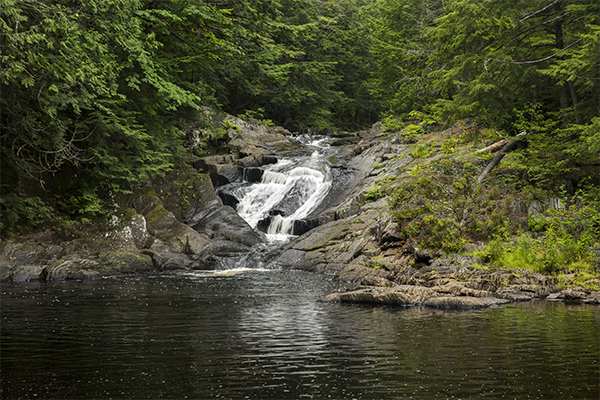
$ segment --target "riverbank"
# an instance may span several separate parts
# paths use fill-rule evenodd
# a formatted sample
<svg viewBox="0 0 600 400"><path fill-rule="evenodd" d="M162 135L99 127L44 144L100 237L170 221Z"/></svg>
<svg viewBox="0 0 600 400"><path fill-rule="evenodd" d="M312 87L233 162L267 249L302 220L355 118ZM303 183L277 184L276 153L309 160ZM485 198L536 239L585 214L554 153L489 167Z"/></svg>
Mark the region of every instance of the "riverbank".
<svg viewBox="0 0 600 400"><path fill-rule="evenodd" d="M329 133L333 152L329 159L335 184L321 205L312 214L294 223L295 239L263 257L268 268L288 268L336 274L336 279L347 282L353 290L329 295L323 300L334 302L356 302L449 308L482 308L517 301L543 300L600 304L597 245L590 248L596 259L584 258L579 265L595 265L596 274L580 270L556 270L556 274L545 274L524 265L504 270L495 263L488 242L493 235L514 235L516 243L524 234L541 244L545 233L529 229L536 224L550 227L554 213L580 210L583 206L564 198L534 199L510 190L511 186L496 182L480 184L473 179L490 160L479 150L489 148L489 141L460 142L472 127L464 124L440 131L422 131L417 135L406 130L390 133L377 124L369 131ZM279 127L265 126L252 119L247 120L226 116L215 121L227 120L228 147L233 154L189 159L168 175L131 194L114 199L113 210L101 227L89 234L50 227L27 236L0 242L0 280L17 282L36 280L88 280L116 274L146 273L156 271L225 269L241 260L253 249L267 242L264 233L251 227L236 213L226 194L217 195L216 188L242 180L245 172L258 172L262 166L276 162L278 158L307 151L292 134Z"/></svg>

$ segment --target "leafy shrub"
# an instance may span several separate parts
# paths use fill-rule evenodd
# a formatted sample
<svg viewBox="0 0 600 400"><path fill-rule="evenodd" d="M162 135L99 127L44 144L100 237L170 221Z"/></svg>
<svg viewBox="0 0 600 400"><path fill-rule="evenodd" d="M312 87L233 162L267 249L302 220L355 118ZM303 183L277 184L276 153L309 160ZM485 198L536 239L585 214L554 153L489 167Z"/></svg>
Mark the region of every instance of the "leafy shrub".
<svg viewBox="0 0 600 400"><path fill-rule="evenodd" d="M410 124L403 130L401 135L410 143L413 143L417 141L417 136L424 134L425 132L421 125L418 125Z"/></svg>
<svg viewBox="0 0 600 400"><path fill-rule="evenodd" d="M227 153L228 151L229 136L225 128L222 127L215 130L209 131L205 131L198 146L196 150L197 155L202 156Z"/></svg>
<svg viewBox="0 0 600 400"><path fill-rule="evenodd" d="M434 165L435 175L410 177L396 187L388 190L390 213L398 224L401 235L406 239L415 238L424 246L435 249L441 249L448 253L456 253L461 251L465 240L486 240L494 235L508 231L516 233L517 227L509 222L509 210L497 187L498 194L495 200L490 200L487 191L477 183L471 174L472 164L467 163L463 164L445 158Z"/></svg>
<svg viewBox="0 0 600 400"><path fill-rule="evenodd" d="M60 204L64 211L68 213L71 216L84 216L92 217L106 214L109 211L104 200L98 195L97 187L92 187L84 186L78 189L74 195L68 196L61 201Z"/></svg>
<svg viewBox="0 0 600 400"><path fill-rule="evenodd" d="M388 133L392 133L400 131L403 127L403 123L402 122L399 118L392 115L388 115L390 116L385 117L382 122L382 128L383 132Z"/></svg>
<svg viewBox="0 0 600 400"><path fill-rule="evenodd" d="M45 203L38 197L21 198L14 193L0 197L0 209L1 213L0 224L0 234L9 236L14 234L23 229L38 227L52 218L55 212L53 208Z"/></svg>
<svg viewBox="0 0 600 400"><path fill-rule="evenodd" d="M594 258L589 247L600 242L600 214L597 209L587 206L578 206L574 205L563 210L547 212L542 218L534 220L544 222L528 225L537 231L542 233L535 236L531 233L523 233L511 240L507 240L501 237L494 238L483 251L479 251L478 255L497 268L528 268L543 274L554 274L562 272L585 273L597 272Z"/></svg>
<svg viewBox="0 0 600 400"><path fill-rule="evenodd" d="M412 110L414 111L409 112L407 116L408 116L409 120L414 121L420 122L423 125L433 125L437 123L436 119L432 115L428 114L418 111Z"/></svg>
<svg viewBox="0 0 600 400"><path fill-rule="evenodd" d="M71 240L79 238L96 231L96 226L92 222L92 221L86 218L82 218L78 220L69 218L64 216L58 216L53 221L53 229L62 240Z"/></svg>
<svg viewBox="0 0 600 400"><path fill-rule="evenodd" d="M392 175L393 176L388 176L375 182L375 185L367 190L365 194L364 193L365 202L373 202L378 200L388 195L391 189L391 184L399 178Z"/></svg>
<svg viewBox="0 0 600 400"><path fill-rule="evenodd" d="M242 130L241 129L232 119L224 119L221 123L222 127L225 131L229 131L227 130L232 129L238 132Z"/></svg>
<svg viewBox="0 0 600 400"><path fill-rule="evenodd" d="M430 148L427 144L423 144L419 143L413 148L412 152L412 156L415 158L421 158L426 157L428 156L430 152Z"/></svg>
<svg viewBox="0 0 600 400"><path fill-rule="evenodd" d="M443 153L447 155L449 154L453 154L455 151L456 146L460 143L458 138L450 138L446 140L445 140L442 145L442 149Z"/></svg>

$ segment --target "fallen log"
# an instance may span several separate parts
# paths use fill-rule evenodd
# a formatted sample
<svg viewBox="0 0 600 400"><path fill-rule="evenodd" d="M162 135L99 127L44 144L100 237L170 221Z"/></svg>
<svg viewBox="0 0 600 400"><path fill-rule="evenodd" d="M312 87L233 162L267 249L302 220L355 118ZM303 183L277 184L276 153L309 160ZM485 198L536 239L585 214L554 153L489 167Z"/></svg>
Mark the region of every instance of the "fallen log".
<svg viewBox="0 0 600 400"><path fill-rule="evenodd" d="M499 164L503 157L508 153L517 148L519 140L518 139L514 139L508 141L484 169L476 181L480 184L498 163ZM524 131L515 136L518 138L524 136L528 132Z"/></svg>
<svg viewBox="0 0 600 400"><path fill-rule="evenodd" d="M498 151L507 143L510 141L508 139L504 139L500 141L486 147L475 152L477 154L486 153L490 152L491 153Z"/></svg>

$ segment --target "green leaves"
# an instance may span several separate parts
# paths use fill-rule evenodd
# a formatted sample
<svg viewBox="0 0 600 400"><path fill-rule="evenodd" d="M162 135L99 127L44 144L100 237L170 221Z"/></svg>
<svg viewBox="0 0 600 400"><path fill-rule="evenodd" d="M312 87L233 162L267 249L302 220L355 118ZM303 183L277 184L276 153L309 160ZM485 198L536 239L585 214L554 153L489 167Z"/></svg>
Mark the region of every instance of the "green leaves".
<svg viewBox="0 0 600 400"><path fill-rule="evenodd" d="M107 0L51 1L33 0L25 2L2 0L2 18L0 22L2 45L0 81L2 85L2 169L18 170L38 180L45 171L58 172L66 164L84 168L85 174L91 179L111 179L127 183L140 182L169 167L173 156L181 151L181 132L173 126L177 113L185 109L199 109L203 87L189 78L193 68L234 51L235 47L224 38L217 38L215 30L234 26L227 13L201 1L170 1L154 2Z"/></svg>
<svg viewBox="0 0 600 400"><path fill-rule="evenodd" d="M232 5L231 14L244 29L241 35L228 36L243 50L243 54L224 57L219 64L211 64L211 69L202 74L215 88L215 101L221 104L226 111L232 114L241 114L251 111L266 110L264 116L292 129L308 126L313 128L354 127L369 125L374 122L376 105L372 102L365 83L370 67L368 37L362 27L360 14L367 1L361 0L328 1L265 0L261 1L241 1Z"/></svg>

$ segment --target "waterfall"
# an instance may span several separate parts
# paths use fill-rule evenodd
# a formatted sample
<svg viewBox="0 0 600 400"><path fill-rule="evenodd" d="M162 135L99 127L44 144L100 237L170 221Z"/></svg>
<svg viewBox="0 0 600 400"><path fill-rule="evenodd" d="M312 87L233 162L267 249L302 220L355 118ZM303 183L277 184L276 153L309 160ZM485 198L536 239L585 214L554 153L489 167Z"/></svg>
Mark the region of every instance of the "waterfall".
<svg viewBox="0 0 600 400"><path fill-rule="evenodd" d="M287 241L293 233L294 222L307 217L316 209L327 195L332 185L331 163L317 150L309 156L281 160L277 163L266 166L260 182L248 185L236 190L236 197L238 197L237 212L243 218L254 228L263 230L271 241Z"/></svg>

